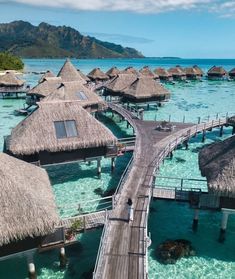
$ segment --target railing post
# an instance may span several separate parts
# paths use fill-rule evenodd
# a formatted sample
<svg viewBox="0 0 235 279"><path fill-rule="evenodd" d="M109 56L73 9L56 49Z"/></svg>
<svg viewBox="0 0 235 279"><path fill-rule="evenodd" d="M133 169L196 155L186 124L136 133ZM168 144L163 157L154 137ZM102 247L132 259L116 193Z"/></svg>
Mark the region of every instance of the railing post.
<svg viewBox="0 0 235 279"><path fill-rule="evenodd" d="M181 192L183 188L183 179L181 179Z"/></svg>
<svg viewBox="0 0 235 279"><path fill-rule="evenodd" d="M86 230L86 218L84 214L83 219L84 233Z"/></svg>
<svg viewBox="0 0 235 279"><path fill-rule="evenodd" d="M169 115L169 122L171 122L171 115Z"/></svg>
<svg viewBox="0 0 235 279"><path fill-rule="evenodd" d="M201 117L198 117L198 124L202 123L201 122Z"/></svg>
<svg viewBox="0 0 235 279"><path fill-rule="evenodd" d="M183 123L185 123L185 114L183 117Z"/></svg>

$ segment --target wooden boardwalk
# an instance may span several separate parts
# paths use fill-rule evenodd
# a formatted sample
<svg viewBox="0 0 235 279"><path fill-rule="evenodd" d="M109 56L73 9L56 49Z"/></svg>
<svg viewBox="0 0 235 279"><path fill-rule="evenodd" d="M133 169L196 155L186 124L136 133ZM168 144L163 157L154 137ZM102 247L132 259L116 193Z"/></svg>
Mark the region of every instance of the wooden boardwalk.
<svg viewBox="0 0 235 279"><path fill-rule="evenodd" d="M149 210L149 206L152 193L152 186L155 178L155 174L164 158L180 144L184 142L197 133L226 124L227 119L221 119L207 123L197 124L199 125L180 123L172 123L175 127L174 131L159 131L155 128L159 123L155 121L144 121L140 120L132 113L118 105L110 104L110 108L118 113L130 123L135 130L136 136L135 150L132 164L130 165L130 169L124 183L117 194L116 205L106 223L104 233L101 239L101 243L94 272L93 278L114 279L121 279L119 278L132 279L147 278L147 223ZM134 222L127 222L127 202L128 198L132 198L134 209ZM169 192L166 194L173 197L175 193Z"/></svg>

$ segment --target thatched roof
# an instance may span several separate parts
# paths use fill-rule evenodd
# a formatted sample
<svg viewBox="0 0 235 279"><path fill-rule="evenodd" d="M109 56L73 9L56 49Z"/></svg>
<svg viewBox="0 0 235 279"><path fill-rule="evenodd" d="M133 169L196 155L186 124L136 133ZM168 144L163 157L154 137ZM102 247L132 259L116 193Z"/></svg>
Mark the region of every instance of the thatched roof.
<svg viewBox="0 0 235 279"><path fill-rule="evenodd" d="M48 176L45 170L0 152L0 184L1 188L0 195L1 204L0 227L0 246L7 244L11 242L21 240L27 237L32 237L43 236L53 232L55 228L60 222L57 212L52 190Z"/></svg>
<svg viewBox="0 0 235 279"><path fill-rule="evenodd" d="M156 79L160 78L159 77L157 74L152 72L148 66L144 66L143 68L139 70L139 72L141 75Z"/></svg>
<svg viewBox="0 0 235 279"><path fill-rule="evenodd" d="M0 77L0 86L7 86L22 87L24 85L24 81L20 80L13 72L6 72L7 73L1 76Z"/></svg>
<svg viewBox="0 0 235 279"><path fill-rule="evenodd" d="M84 107L91 106L96 104L99 105L100 109L106 107L104 100L94 92L89 89L79 82L63 82L49 95L40 102L56 101L60 100L65 101L65 100L69 101L79 101L79 104Z"/></svg>
<svg viewBox="0 0 235 279"><path fill-rule="evenodd" d="M234 77L235 73L235 68L233 68L233 69L229 71L229 75L233 75Z"/></svg>
<svg viewBox="0 0 235 279"><path fill-rule="evenodd" d="M105 87L108 91L116 92L120 92L122 91L136 80L136 75L130 74L118 74L118 76L116 77L108 83Z"/></svg>
<svg viewBox="0 0 235 279"><path fill-rule="evenodd" d="M185 76L185 72L183 71L181 67L177 66L172 68L171 68L167 71L173 76L180 76L178 77L182 76Z"/></svg>
<svg viewBox="0 0 235 279"><path fill-rule="evenodd" d="M160 68L156 68L153 72L159 76L161 78L168 78L172 77L172 73L171 75L166 69L162 68L158 67Z"/></svg>
<svg viewBox="0 0 235 279"><path fill-rule="evenodd" d="M78 72L81 77L87 82L91 81L90 80L80 69L77 69Z"/></svg>
<svg viewBox="0 0 235 279"><path fill-rule="evenodd" d="M84 84L87 82L82 78L77 70L70 61L71 60L67 59L66 60L64 64L60 70L57 76L63 78L61 79L65 82L75 81L79 81L83 83Z"/></svg>
<svg viewBox="0 0 235 279"><path fill-rule="evenodd" d="M100 68L96 68L92 70L87 76L92 80L106 80L110 78L105 74L105 73L100 70Z"/></svg>
<svg viewBox="0 0 235 279"><path fill-rule="evenodd" d="M120 72L118 68L117 67L113 67L109 69L106 73L106 75L107 75L111 78L116 77Z"/></svg>
<svg viewBox="0 0 235 279"><path fill-rule="evenodd" d="M188 67L184 69L185 72L187 76L201 76L201 74L199 74L199 72L196 68L192 67Z"/></svg>
<svg viewBox="0 0 235 279"><path fill-rule="evenodd" d="M223 141L215 143L205 147L200 151L199 156L199 164L202 175L206 176L208 184L209 191L219 195L224 196L235 197L235 135Z"/></svg>
<svg viewBox="0 0 235 279"><path fill-rule="evenodd" d="M89 113L81 107L80 103L75 101L71 102L47 102L39 103L39 107L35 111L16 126L12 131L9 142L9 151L16 155L28 155L43 151L53 152L68 151L93 147L107 146L116 142L116 139L110 130L98 121ZM61 138L59 140L56 136L55 123L57 121L68 121L70 120L75 121L77 136Z"/></svg>
<svg viewBox="0 0 235 279"><path fill-rule="evenodd" d="M39 81L39 83L43 81L43 80L47 78L51 78L55 77L54 73L49 70L47 70L45 74L43 74Z"/></svg>
<svg viewBox="0 0 235 279"><path fill-rule="evenodd" d="M195 65L192 67L197 70L196 71L198 72L198 75L203 76L204 74L203 70L199 67L199 66Z"/></svg>
<svg viewBox="0 0 235 279"><path fill-rule="evenodd" d="M220 75L222 76L227 75L227 71L222 67L213 66L213 67L208 70L207 74L210 75Z"/></svg>
<svg viewBox="0 0 235 279"><path fill-rule="evenodd" d="M163 87L160 83L156 82L154 79L146 77L139 77L129 86L123 90L123 96L124 96L136 99L150 99L156 97L156 98L170 95L169 91Z"/></svg>
<svg viewBox="0 0 235 279"><path fill-rule="evenodd" d="M45 97L52 93L59 85L62 81L61 77L46 77L48 78L43 78L45 79L41 82L37 84L37 85L27 92L27 95L36 95L40 96Z"/></svg>
<svg viewBox="0 0 235 279"><path fill-rule="evenodd" d="M122 71L119 73L124 74L133 74L138 76L139 74L139 73L135 68L131 67L128 67L126 68Z"/></svg>

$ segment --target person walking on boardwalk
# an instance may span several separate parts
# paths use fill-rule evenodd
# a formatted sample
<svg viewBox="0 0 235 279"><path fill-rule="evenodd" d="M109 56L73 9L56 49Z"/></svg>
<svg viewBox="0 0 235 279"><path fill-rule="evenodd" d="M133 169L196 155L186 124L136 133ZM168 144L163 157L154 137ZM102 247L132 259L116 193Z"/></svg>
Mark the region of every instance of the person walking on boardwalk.
<svg viewBox="0 0 235 279"><path fill-rule="evenodd" d="M131 199L129 197L127 202L128 208L128 221L133 221L134 213L133 203Z"/></svg>

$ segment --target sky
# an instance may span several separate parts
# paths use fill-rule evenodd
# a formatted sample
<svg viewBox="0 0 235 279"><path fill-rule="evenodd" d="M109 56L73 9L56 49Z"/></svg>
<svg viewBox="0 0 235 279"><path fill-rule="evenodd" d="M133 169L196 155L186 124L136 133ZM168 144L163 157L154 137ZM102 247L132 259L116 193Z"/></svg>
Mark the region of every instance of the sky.
<svg viewBox="0 0 235 279"><path fill-rule="evenodd" d="M171 56L185 58L235 58L235 0L133 0L19 0L0 0L0 22L5 23L17 20L23 20L28 21L34 25L44 22L55 25L64 25L73 27L85 35L93 36L99 39L116 43L135 48L140 51L146 56L151 57L167 57Z"/></svg>

